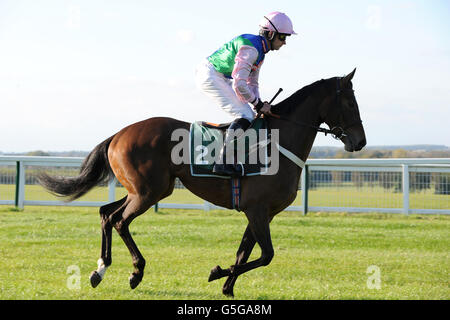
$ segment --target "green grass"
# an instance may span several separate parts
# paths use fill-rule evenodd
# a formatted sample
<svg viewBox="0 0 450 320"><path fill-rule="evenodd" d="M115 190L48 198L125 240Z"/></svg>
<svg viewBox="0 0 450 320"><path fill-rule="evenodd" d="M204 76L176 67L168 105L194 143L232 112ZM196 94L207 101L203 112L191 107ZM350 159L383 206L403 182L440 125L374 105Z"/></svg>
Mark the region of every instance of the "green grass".
<svg viewBox="0 0 450 320"><path fill-rule="evenodd" d="M352 186L345 185L313 189L309 191L309 206L353 207L384 208L402 208L403 204L403 192L396 192L392 189L385 189L379 186L371 187L363 187L359 188ZM450 195L443 195L435 194L433 189L428 189L420 191L411 191L409 197L410 209L450 209ZM299 190L298 199L301 192Z"/></svg>
<svg viewBox="0 0 450 320"><path fill-rule="evenodd" d="M204 203L204 200L194 195L188 189L175 189L171 196L162 200L161 203L177 203L200 204ZM25 185L25 200L60 200L48 192L42 186L36 185ZM108 187L94 187L89 193L78 199L78 201L108 201ZM0 184L0 200L15 200L15 185L4 185ZM116 188L116 199L120 199L127 194L126 189L122 187L120 188Z"/></svg>
<svg viewBox="0 0 450 320"><path fill-rule="evenodd" d="M89 283L89 274L95 269L100 250L100 226L97 208L52 207L26 207L24 211L18 211L6 206L0 206L0 299L230 299L220 294L224 279L208 283L209 270L218 264L225 268L234 263L235 255L247 222L244 214L231 211L163 210L157 214L151 209L132 223L130 229L136 242L147 261L147 265L143 281L134 291L129 288L128 277L132 270L131 256L117 233L113 233L113 262L101 284L94 290ZM270 225L276 255L270 265L249 272L241 276L235 286L236 299L450 299L449 279L450 216L413 215L314 213L304 216L291 212L279 214ZM368 289L366 284L369 276L366 271L371 264L380 267L381 290ZM81 270L80 290L70 290L66 284L72 275L66 271L73 264ZM256 247L251 259L258 258L260 250Z"/></svg>

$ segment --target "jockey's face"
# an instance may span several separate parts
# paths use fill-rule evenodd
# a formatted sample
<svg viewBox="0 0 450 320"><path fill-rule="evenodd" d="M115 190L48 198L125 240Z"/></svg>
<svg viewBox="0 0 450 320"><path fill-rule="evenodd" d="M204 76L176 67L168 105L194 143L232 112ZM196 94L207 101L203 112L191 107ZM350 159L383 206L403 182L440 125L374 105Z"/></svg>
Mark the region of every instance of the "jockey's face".
<svg viewBox="0 0 450 320"><path fill-rule="evenodd" d="M279 50L282 46L286 44L286 36L288 35L282 34L276 34L274 38L271 43L272 47L270 48L273 50Z"/></svg>

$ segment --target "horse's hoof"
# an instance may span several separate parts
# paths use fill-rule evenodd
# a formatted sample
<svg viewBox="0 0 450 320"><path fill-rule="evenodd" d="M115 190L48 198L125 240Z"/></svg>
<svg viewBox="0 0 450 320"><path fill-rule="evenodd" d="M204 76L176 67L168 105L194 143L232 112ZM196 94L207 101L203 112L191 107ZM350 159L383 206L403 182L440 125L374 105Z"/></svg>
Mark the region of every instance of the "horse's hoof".
<svg viewBox="0 0 450 320"><path fill-rule="evenodd" d="M209 282L216 280L222 277L221 275L223 270L218 265L212 269L210 273L210 275L208 281Z"/></svg>
<svg viewBox="0 0 450 320"><path fill-rule="evenodd" d="M133 273L129 278L129 281L131 289L134 289L138 286L142 279L142 276L139 276Z"/></svg>
<svg viewBox="0 0 450 320"><path fill-rule="evenodd" d="M234 297L233 288L223 288L222 293L226 296L235 298Z"/></svg>
<svg viewBox="0 0 450 320"><path fill-rule="evenodd" d="M90 276L90 281L93 288L96 288L98 285L102 280L101 276L99 275L97 271L93 271Z"/></svg>

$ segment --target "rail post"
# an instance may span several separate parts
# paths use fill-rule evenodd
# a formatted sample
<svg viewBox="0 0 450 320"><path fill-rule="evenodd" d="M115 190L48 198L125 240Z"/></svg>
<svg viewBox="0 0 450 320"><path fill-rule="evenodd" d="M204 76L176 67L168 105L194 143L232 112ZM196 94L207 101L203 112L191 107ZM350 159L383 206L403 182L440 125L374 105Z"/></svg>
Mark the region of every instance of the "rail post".
<svg viewBox="0 0 450 320"><path fill-rule="evenodd" d="M402 181L403 201L403 213L406 215L410 214L409 213L409 167L407 164L403 164L402 167Z"/></svg>
<svg viewBox="0 0 450 320"><path fill-rule="evenodd" d="M20 161L17 161L16 164L16 171L15 188L15 207L17 208L19 205L19 188L20 170Z"/></svg>
<svg viewBox="0 0 450 320"><path fill-rule="evenodd" d="M115 193L116 183L116 179L115 177L109 181L108 186L108 201L111 203L115 201Z"/></svg>
<svg viewBox="0 0 450 320"><path fill-rule="evenodd" d="M303 215L306 215L308 211L308 195L309 175L309 170L308 165L305 165L305 166L302 171L301 176L301 204Z"/></svg>
<svg viewBox="0 0 450 320"><path fill-rule="evenodd" d="M17 161L16 164L16 178L15 185L16 183L15 198L15 207L19 209L23 209L24 207L24 203L25 181L25 170L24 165L22 161Z"/></svg>

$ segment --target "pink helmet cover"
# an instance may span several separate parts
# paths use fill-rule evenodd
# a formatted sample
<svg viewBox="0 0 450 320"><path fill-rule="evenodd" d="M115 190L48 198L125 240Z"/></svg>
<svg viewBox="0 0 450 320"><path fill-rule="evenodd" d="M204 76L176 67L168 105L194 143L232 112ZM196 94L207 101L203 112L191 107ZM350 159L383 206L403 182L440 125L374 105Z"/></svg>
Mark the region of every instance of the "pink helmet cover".
<svg viewBox="0 0 450 320"><path fill-rule="evenodd" d="M291 34L298 34L294 32L292 23L290 19L286 14L276 11L268 14L263 17L259 25L262 29L270 31L274 31L280 33Z"/></svg>

